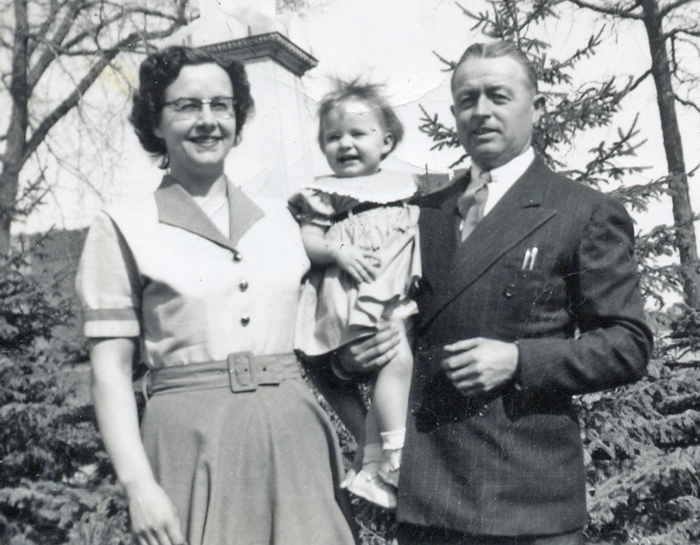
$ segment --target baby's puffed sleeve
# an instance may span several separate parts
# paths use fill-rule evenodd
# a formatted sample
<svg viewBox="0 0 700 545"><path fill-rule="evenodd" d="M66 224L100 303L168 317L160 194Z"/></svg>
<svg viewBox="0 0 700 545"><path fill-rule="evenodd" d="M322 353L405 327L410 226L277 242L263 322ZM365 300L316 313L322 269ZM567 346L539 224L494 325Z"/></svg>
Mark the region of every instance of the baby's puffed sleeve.
<svg viewBox="0 0 700 545"><path fill-rule="evenodd" d="M106 213L101 212L95 220L88 233L76 278L76 286L81 305L83 326L83 332L86 337L137 337L140 333L138 311L141 307L140 299L141 289L135 260L127 244L118 228Z"/></svg>
<svg viewBox="0 0 700 545"><path fill-rule="evenodd" d="M329 228L333 222L331 218L337 213L336 204L333 199L333 196L317 189L309 188L303 188L289 199L288 204L290 211L300 225L307 224L317 225L325 229Z"/></svg>

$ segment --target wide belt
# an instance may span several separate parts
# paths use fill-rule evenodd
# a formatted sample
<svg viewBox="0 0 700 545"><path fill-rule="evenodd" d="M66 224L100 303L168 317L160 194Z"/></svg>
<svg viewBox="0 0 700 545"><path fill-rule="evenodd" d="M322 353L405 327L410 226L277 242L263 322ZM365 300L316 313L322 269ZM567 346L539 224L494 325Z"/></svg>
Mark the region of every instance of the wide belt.
<svg viewBox="0 0 700 545"><path fill-rule="evenodd" d="M151 369L144 378L144 392L147 397L166 393L219 388L230 388L233 393L254 391L260 386L268 386L279 385L282 381L302 377L301 369L296 355L292 353L256 356L249 352L231 353L226 360Z"/></svg>

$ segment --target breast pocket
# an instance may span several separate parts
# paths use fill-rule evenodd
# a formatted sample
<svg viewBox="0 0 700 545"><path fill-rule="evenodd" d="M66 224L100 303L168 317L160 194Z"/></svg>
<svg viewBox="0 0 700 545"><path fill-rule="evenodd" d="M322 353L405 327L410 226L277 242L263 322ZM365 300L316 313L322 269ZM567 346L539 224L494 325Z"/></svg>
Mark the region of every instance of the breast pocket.
<svg viewBox="0 0 700 545"><path fill-rule="evenodd" d="M539 325L552 319L554 315L563 309L565 304L565 289L563 279L554 272L552 256L547 247L539 247L535 253L529 248L521 247L506 254L496 265L501 288L499 300L499 333L507 338L516 338L536 334Z"/></svg>

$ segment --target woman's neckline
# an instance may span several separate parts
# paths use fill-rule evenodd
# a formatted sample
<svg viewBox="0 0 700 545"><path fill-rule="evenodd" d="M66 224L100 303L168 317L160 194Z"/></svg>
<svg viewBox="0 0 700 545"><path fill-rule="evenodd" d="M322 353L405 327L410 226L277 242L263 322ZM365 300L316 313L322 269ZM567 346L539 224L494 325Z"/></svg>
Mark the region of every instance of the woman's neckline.
<svg viewBox="0 0 700 545"><path fill-rule="evenodd" d="M204 201L226 191L227 183L227 178L224 173L212 181L196 180L185 181L182 177L168 173L168 177L183 188L192 198L198 202Z"/></svg>

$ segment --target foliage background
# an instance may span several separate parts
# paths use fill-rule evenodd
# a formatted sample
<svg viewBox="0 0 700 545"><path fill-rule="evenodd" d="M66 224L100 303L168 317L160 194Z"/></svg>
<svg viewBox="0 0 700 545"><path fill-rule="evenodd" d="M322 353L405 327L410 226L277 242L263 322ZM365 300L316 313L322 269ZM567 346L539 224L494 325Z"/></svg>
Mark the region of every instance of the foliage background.
<svg viewBox="0 0 700 545"><path fill-rule="evenodd" d="M124 499L100 444L91 407L72 378L86 358L85 346L76 337L74 300L66 296L65 277L40 265L44 245L39 241L28 251L14 252L0 258L0 543L12 545L57 544L130 544ZM656 350L646 378L636 384L579 399L587 468L590 521L586 531L590 543L633 543L647 545L700 543L700 364L695 357L700 347L700 311L684 302L671 306L663 305L671 293L683 294L675 243L680 233L678 226L659 225L637 236L637 254L642 275L641 285L656 338ZM665 176L644 185L625 184L627 177L641 171L636 158L644 142L634 122L618 130L616 139L591 147L587 164L574 170L565 161L569 146L584 130L613 124L627 96L634 90L634 82L610 80L574 88L572 74L580 60L594 56L600 44L600 36L582 37L580 48L569 58L556 60L548 45L535 37L537 25L553 15L557 1L494 1L492 12L475 14L464 9L465 27L476 28L488 36L517 40L537 61L548 96L548 114L537 132L536 146L553 167L581 181L615 193L632 210L641 210L673 190ZM394 526L392 516L357 500L355 504L365 544L380 545L392 541ZM426 109L421 129L441 148L456 147L453 130ZM346 454L351 455L353 440L336 420Z"/></svg>

